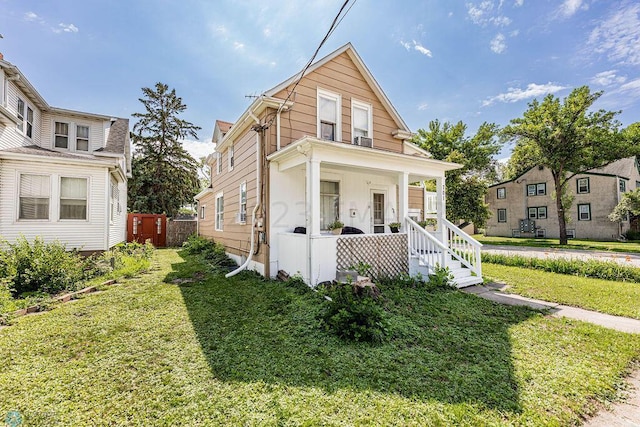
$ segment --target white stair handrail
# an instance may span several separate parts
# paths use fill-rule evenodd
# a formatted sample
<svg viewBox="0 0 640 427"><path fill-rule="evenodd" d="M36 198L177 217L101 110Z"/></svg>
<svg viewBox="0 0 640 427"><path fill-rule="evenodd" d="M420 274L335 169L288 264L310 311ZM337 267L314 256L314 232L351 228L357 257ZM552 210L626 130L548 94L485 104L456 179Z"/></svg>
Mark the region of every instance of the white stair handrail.
<svg viewBox="0 0 640 427"><path fill-rule="evenodd" d="M442 218L442 224L446 230L447 246L450 250L450 252L454 252L459 255L455 257L460 261L479 277L482 277L481 258L481 248L483 245L458 227L445 218Z"/></svg>

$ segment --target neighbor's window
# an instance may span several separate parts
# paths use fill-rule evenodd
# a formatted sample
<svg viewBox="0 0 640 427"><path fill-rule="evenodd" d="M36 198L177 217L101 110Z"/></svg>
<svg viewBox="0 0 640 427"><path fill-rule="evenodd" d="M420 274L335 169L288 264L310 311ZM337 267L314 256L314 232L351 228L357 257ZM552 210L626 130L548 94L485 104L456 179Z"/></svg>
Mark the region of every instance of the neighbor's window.
<svg viewBox="0 0 640 427"><path fill-rule="evenodd" d="M626 181L624 179L620 179L619 182L619 188L620 192L626 192Z"/></svg>
<svg viewBox="0 0 640 427"><path fill-rule="evenodd" d="M224 204L224 200L223 193L219 193L216 197L216 201L215 224L215 229L218 231L223 231L223 226Z"/></svg>
<svg viewBox="0 0 640 427"><path fill-rule="evenodd" d="M546 193L546 183L540 183L536 184L531 184L527 185L527 192L528 196L545 195Z"/></svg>
<svg viewBox="0 0 640 427"><path fill-rule="evenodd" d="M79 125L76 128L76 150L81 151L89 151L89 126Z"/></svg>
<svg viewBox="0 0 640 427"><path fill-rule="evenodd" d="M23 100L19 98L17 100L17 118L18 118L20 122L17 126L20 131L24 131L24 124L25 108L25 104Z"/></svg>
<svg viewBox="0 0 640 427"><path fill-rule="evenodd" d="M204 205L200 207L200 219L205 219L205 208L206 206Z"/></svg>
<svg viewBox="0 0 640 427"><path fill-rule="evenodd" d="M498 209L497 212L498 222L503 223L507 222L507 210L505 209Z"/></svg>
<svg viewBox="0 0 640 427"><path fill-rule="evenodd" d="M55 122L54 146L57 148L61 148L68 149L69 131L69 127L68 123L59 122Z"/></svg>
<svg viewBox="0 0 640 427"><path fill-rule="evenodd" d="M528 215L529 219L546 219L547 217L547 209L546 205L541 207L529 207L528 210Z"/></svg>
<svg viewBox="0 0 640 427"><path fill-rule="evenodd" d="M589 178L580 178L578 179L577 180L577 193L580 194L585 194L590 192Z"/></svg>
<svg viewBox="0 0 640 427"><path fill-rule="evenodd" d="M222 173L222 153L218 152L216 154L216 167L217 173L218 175Z"/></svg>
<svg viewBox="0 0 640 427"><path fill-rule="evenodd" d="M120 211L119 200L119 190L117 181L112 178L110 184L110 220L112 223L115 222L116 216Z"/></svg>
<svg viewBox="0 0 640 427"><path fill-rule="evenodd" d="M506 188L504 187L502 187L497 189L497 199L505 199L506 197Z"/></svg>
<svg viewBox="0 0 640 427"><path fill-rule="evenodd" d="M373 134L372 129L372 110L371 105L354 100L350 103L352 104L352 136L354 140L358 137L372 137Z"/></svg>
<svg viewBox="0 0 640 427"><path fill-rule="evenodd" d="M320 198L321 216L320 221L322 230L326 230L329 224L339 219L339 182L327 181L320 181Z"/></svg>
<svg viewBox="0 0 640 427"><path fill-rule="evenodd" d="M318 88L317 97L317 105L318 119L317 126L318 138L333 141L341 140L340 129L340 109L341 99L340 95L319 89Z"/></svg>
<svg viewBox="0 0 640 427"><path fill-rule="evenodd" d="M245 223L247 218L247 186L246 182L242 182L240 186L240 191L239 198L240 202L239 211L240 217L239 219L241 223Z"/></svg>
<svg viewBox="0 0 640 427"><path fill-rule="evenodd" d="M528 208L528 215L529 219L536 219L537 217L537 208L533 207L529 207L531 208Z"/></svg>
<svg viewBox="0 0 640 427"><path fill-rule="evenodd" d="M578 219L582 221L587 221L591 220L591 213L590 204L579 204L578 207Z"/></svg>
<svg viewBox="0 0 640 427"><path fill-rule="evenodd" d="M34 220L45 220L49 219L50 181L50 177L45 175L39 175L21 174L19 183L20 187L19 194L19 219Z"/></svg>
<svg viewBox="0 0 640 427"><path fill-rule="evenodd" d="M33 111L31 108L27 107L26 112L27 112L26 117L26 136L30 138L32 137L33 131L33 124L34 116Z"/></svg>
<svg viewBox="0 0 640 427"><path fill-rule="evenodd" d="M87 200L88 178L79 178L61 177L60 186L60 219L85 220L87 219Z"/></svg>
<svg viewBox="0 0 640 427"><path fill-rule="evenodd" d="M229 171L232 171L234 166L234 146L232 143L228 149L228 167Z"/></svg>

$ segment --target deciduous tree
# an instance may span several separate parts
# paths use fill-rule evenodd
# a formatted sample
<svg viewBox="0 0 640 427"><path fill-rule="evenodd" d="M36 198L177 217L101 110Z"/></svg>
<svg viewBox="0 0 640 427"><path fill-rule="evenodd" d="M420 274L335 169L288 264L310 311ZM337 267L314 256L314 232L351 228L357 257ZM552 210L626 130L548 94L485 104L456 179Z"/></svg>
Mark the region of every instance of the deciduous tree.
<svg viewBox="0 0 640 427"><path fill-rule="evenodd" d="M188 136L197 138L196 131L201 128L187 121L180 119L179 115L188 108L176 94L175 89L170 90L166 84L157 83L154 88L142 88L144 97L139 99L145 109L145 113L134 113L133 117L140 119L133 127L132 139L135 149L132 161L132 171L133 177L129 182L129 210L151 213L165 213L170 216L174 216L182 205L191 202L194 195L199 191L200 183L198 177L198 163L183 147L180 141Z"/></svg>

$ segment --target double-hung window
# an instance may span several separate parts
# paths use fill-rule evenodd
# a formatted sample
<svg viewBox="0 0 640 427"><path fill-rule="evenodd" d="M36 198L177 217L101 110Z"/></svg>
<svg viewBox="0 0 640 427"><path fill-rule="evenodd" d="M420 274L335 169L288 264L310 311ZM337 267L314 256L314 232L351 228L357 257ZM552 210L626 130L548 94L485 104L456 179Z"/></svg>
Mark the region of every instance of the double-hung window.
<svg viewBox="0 0 640 427"><path fill-rule="evenodd" d="M232 143L228 149L228 167L229 171L232 171L234 167L234 146Z"/></svg>
<svg viewBox="0 0 640 427"><path fill-rule="evenodd" d="M626 191L626 180L622 179L619 179L619 189L621 193L627 192Z"/></svg>
<svg viewBox="0 0 640 427"><path fill-rule="evenodd" d="M32 138L33 132L33 127L34 115L33 110L29 107L27 107L26 110L26 133L25 133L27 137Z"/></svg>
<svg viewBox="0 0 640 427"><path fill-rule="evenodd" d="M354 100L352 100L351 102L352 110L351 108L352 126L352 136L355 142L357 137L364 137L371 138L373 134L372 129L372 109L370 104L368 104Z"/></svg>
<svg viewBox="0 0 640 427"><path fill-rule="evenodd" d="M76 128L76 151L89 151L89 126L77 125Z"/></svg>
<svg viewBox="0 0 640 427"><path fill-rule="evenodd" d="M79 220L87 220L87 202L88 178L61 177L60 184L60 219Z"/></svg>
<svg viewBox="0 0 640 427"><path fill-rule="evenodd" d="M218 175L222 173L222 153L218 152L216 154L216 172Z"/></svg>
<svg viewBox="0 0 640 427"><path fill-rule="evenodd" d="M497 188L497 199L505 199L506 197L506 188L504 187L499 187L501 188Z"/></svg>
<svg viewBox="0 0 640 427"><path fill-rule="evenodd" d="M111 223L115 222L117 214L120 212L119 191L118 185L117 181L111 178L110 187L110 219Z"/></svg>
<svg viewBox="0 0 640 427"><path fill-rule="evenodd" d="M583 221L590 221L591 219L591 213L590 204L578 204L578 220Z"/></svg>
<svg viewBox="0 0 640 427"><path fill-rule="evenodd" d="M223 193L216 194L216 201L215 224L215 231L223 231L224 206L224 198Z"/></svg>
<svg viewBox="0 0 640 427"><path fill-rule="evenodd" d="M547 208L546 206L542 206L540 207L529 207L528 210L528 215L529 219L546 219L547 217Z"/></svg>
<svg viewBox="0 0 640 427"><path fill-rule="evenodd" d="M585 194L590 192L589 178L578 178L577 181L577 193L580 194Z"/></svg>
<svg viewBox="0 0 640 427"><path fill-rule="evenodd" d="M333 141L341 141L341 119L340 115L341 109L341 99L340 95L320 89L317 89L317 134L318 138Z"/></svg>
<svg viewBox="0 0 640 427"><path fill-rule="evenodd" d="M339 191L339 182L329 181L320 181L320 189L321 229L326 230L328 225L340 218L339 213L339 206L340 202Z"/></svg>
<svg viewBox="0 0 640 427"><path fill-rule="evenodd" d="M239 223L246 223L247 217L247 186L246 181L241 183L240 187L239 198Z"/></svg>
<svg viewBox="0 0 640 427"><path fill-rule="evenodd" d="M68 149L69 147L69 124L62 122L55 122L54 145L55 148L59 148Z"/></svg>
<svg viewBox="0 0 640 427"><path fill-rule="evenodd" d="M24 127L25 107L25 103L23 99L18 98L17 103L17 117L19 120L19 122L17 126L20 131L24 131Z"/></svg>
<svg viewBox="0 0 640 427"><path fill-rule="evenodd" d="M507 210L505 209L498 209L497 211L498 221L499 223L503 223L507 222Z"/></svg>
<svg viewBox="0 0 640 427"><path fill-rule="evenodd" d="M50 177L46 175L21 174L19 184L19 211L18 218L22 220L49 220L50 190Z"/></svg>
<svg viewBox="0 0 640 427"><path fill-rule="evenodd" d="M528 196L545 195L546 193L546 183L539 183L535 184L531 184L527 185L527 192Z"/></svg>

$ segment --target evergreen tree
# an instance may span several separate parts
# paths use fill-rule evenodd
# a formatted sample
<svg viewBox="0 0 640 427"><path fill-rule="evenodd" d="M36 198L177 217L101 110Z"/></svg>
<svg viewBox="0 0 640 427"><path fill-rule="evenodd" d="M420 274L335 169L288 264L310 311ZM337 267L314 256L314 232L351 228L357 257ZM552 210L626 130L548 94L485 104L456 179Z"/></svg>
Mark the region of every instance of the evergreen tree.
<svg viewBox="0 0 640 427"><path fill-rule="evenodd" d="M156 83L155 88L142 88L144 98L139 99L145 108L146 112L132 114L140 120L133 127L132 139L135 149L132 161L132 178L129 182L129 210L147 213L165 213L169 216L174 216L183 204L191 203L194 195L199 191L200 185L198 177L198 163L183 147L180 140L190 136L197 139L198 126L177 117L188 108L176 94L174 89L169 90L166 84Z"/></svg>

